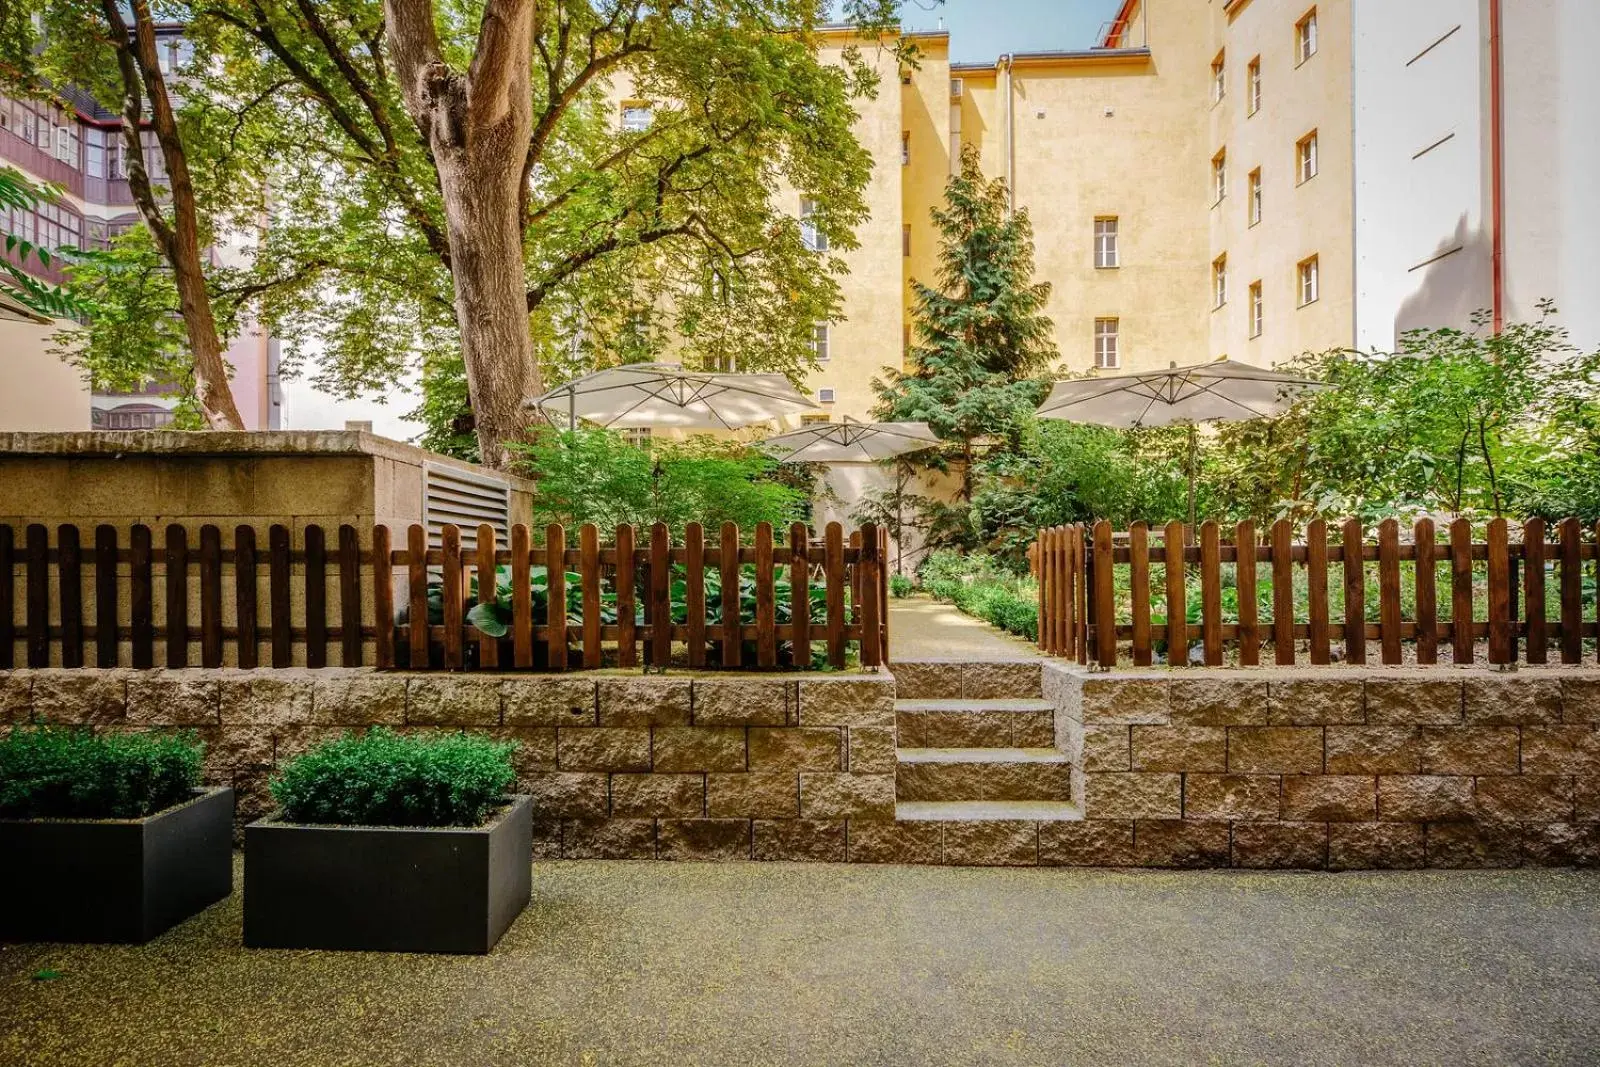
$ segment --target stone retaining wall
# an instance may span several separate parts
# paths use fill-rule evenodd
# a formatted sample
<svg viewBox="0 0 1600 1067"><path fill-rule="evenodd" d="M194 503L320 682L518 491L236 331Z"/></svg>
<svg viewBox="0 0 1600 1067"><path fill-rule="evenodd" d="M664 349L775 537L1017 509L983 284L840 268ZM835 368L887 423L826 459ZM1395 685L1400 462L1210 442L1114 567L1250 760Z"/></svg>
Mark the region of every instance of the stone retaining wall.
<svg viewBox="0 0 1600 1067"><path fill-rule="evenodd" d="M1283 868L1499 867L1600 864L1600 671L1565 668L1493 672L1481 670L1235 670L1092 673L1051 663L1045 667L1045 694L1057 707L1058 738L1085 770L1085 821L1041 829L1040 861L1067 865Z"/></svg>
<svg viewBox="0 0 1600 1067"><path fill-rule="evenodd" d="M0 724L31 722L79 724L102 729L193 727L206 743L206 782L235 786L241 823L265 814L272 806L266 783L279 763L351 728L384 725L407 731L470 729L520 743L515 759L520 789L535 796L537 857L845 860L848 823L893 821L895 754L894 680L891 675L765 676L547 676L406 674L357 670L38 670L0 671Z"/></svg>

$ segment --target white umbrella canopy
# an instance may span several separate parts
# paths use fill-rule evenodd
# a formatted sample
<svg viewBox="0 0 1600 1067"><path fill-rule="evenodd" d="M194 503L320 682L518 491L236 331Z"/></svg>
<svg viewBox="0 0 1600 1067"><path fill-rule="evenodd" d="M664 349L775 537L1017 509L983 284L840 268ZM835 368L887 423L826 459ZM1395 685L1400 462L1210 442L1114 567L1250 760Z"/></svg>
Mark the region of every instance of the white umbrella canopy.
<svg viewBox="0 0 1600 1067"><path fill-rule="evenodd" d="M852 462L875 462L934 447L939 444L939 439L926 422L889 422L861 423L848 419L840 423L816 424L766 439L763 444L783 453L779 461L786 464Z"/></svg>
<svg viewBox="0 0 1600 1067"><path fill-rule="evenodd" d="M1125 428L1191 424L1210 421L1239 421L1282 414L1302 392L1323 387L1322 383L1277 371L1221 360L1211 363L1151 372L1139 372L1058 382L1037 412L1039 417Z"/></svg>
<svg viewBox="0 0 1600 1067"><path fill-rule="evenodd" d="M651 363L626 365L585 375L526 402L526 406L566 420L570 429L581 419L609 428L734 429L818 407L780 374L714 373L686 371L676 364Z"/></svg>

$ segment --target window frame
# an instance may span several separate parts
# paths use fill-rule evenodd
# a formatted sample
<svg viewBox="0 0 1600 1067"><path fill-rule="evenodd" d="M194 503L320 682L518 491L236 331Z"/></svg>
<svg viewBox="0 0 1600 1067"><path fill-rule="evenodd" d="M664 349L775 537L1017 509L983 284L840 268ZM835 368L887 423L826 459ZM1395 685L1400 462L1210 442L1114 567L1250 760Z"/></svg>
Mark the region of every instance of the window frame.
<svg viewBox="0 0 1600 1067"><path fill-rule="evenodd" d="M1211 65L1212 76L1211 89L1211 101L1212 107L1226 100L1226 50L1224 49L1218 52Z"/></svg>
<svg viewBox="0 0 1600 1067"><path fill-rule="evenodd" d="M812 197L801 197L799 214L802 242L808 250L818 253L826 253L831 249L827 235L812 219L818 212L821 203Z"/></svg>
<svg viewBox="0 0 1600 1067"><path fill-rule="evenodd" d="M1262 283L1258 278L1248 287L1249 297L1249 332L1248 336L1252 339L1257 339L1262 335L1264 324L1264 301Z"/></svg>
<svg viewBox="0 0 1600 1067"><path fill-rule="evenodd" d="M831 322L826 322L813 323L810 345L815 361L819 363L828 363L831 359Z"/></svg>
<svg viewBox="0 0 1600 1067"><path fill-rule="evenodd" d="M1213 207L1220 205L1227 195L1227 156L1226 149L1222 148L1211 159L1212 167Z"/></svg>
<svg viewBox="0 0 1600 1067"><path fill-rule="evenodd" d="M641 134L648 131L653 126L654 116L654 107L650 103L642 101L631 101L621 104L620 127L622 132L627 133ZM641 126L635 121L635 117L642 114L645 120Z"/></svg>
<svg viewBox="0 0 1600 1067"><path fill-rule="evenodd" d="M1094 223L1094 267L1098 270L1114 270L1120 268L1120 216L1095 216Z"/></svg>
<svg viewBox="0 0 1600 1067"><path fill-rule="evenodd" d="M1257 55L1247 64L1247 117L1253 117L1261 108L1262 90L1261 56Z"/></svg>
<svg viewBox="0 0 1600 1067"><path fill-rule="evenodd" d="M832 404L837 403L837 395L835 387L819 387L817 393L817 402L821 404Z"/></svg>
<svg viewBox="0 0 1600 1067"><path fill-rule="evenodd" d="M1094 345L1093 357L1095 370L1121 370L1120 349L1120 317L1110 317L1095 317L1094 322Z"/></svg>
<svg viewBox="0 0 1600 1067"><path fill-rule="evenodd" d="M1296 142L1296 163L1297 186L1303 185L1315 178L1320 173L1320 151L1318 130L1314 128Z"/></svg>
<svg viewBox="0 0 1600 1067"><path fill-rule="evenodd" d="M1261 168L1257 167L1251 171L1247 177L1247 228L1259 225L1262 220L1263 212L1263 185Z"/></svg>
<svg viewBox="0 0 1600 1067"><path fill-rule="evenodd" d="M1298 308L1303 308L1315 303L1320 299L1320 268L1319 255L1314 254L1297 263L1297 284ZM1308 286L1310 293L1309 299L1307 295Z"/></svg>
<svg viewBox="0 0 1600 1067"><path fill-rule="evenodd" d="M1296 67L1302 66L1317 54L1319 49L1317 8L1313 5L1295 24L1295 45Z"/></svg>
<svg viewBox="0 0 1600 1067"><path fill-rule="evenodd" d="M1213 303L1212 310L1219 310L1225 307L1228 301L1228 254L1224 252L1212 261L1212 289Z"/></svg>

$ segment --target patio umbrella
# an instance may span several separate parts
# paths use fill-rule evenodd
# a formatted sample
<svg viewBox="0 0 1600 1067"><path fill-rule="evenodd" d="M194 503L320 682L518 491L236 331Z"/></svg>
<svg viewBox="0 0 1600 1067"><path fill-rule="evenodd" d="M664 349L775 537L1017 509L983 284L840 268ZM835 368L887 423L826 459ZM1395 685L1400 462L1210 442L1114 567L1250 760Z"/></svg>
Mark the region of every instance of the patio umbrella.
<svg viewBox="0 0 1600 1067"><path fill-rule="evenodd" d="M780 374L716 373L685 371L680 365L649 363L626 365L585 375L526 402L527 406L567 420L569 429L575 429L579 419L614 428L733 429L818 407Z"/></svg>
<svg viewBox="0 0 1600 1067"><path fill-rule="evenodd" d="M939 439L925 422L893 422L859 423L847 417L843 422L811 425L798 430L768 438L764 443L783 453L779 461L786 464L852 462L875 462L934 447L939 443Z"/></svg>
<svg viewBox="0 0 1600 1067"><path fill-rule="evenodd" d="M1190 526L1196 524L1196 470L1198 446L1197 423L1212 421L1236 421L1281 415L1302 392L1325 387L1323 383L1273 370L1223 360L1180 368L1174 363L1165 371L1130 373L1057 382L1037 413L1040 417L1123 428L1185 424L1189 427L1188 490Z"/></svg>

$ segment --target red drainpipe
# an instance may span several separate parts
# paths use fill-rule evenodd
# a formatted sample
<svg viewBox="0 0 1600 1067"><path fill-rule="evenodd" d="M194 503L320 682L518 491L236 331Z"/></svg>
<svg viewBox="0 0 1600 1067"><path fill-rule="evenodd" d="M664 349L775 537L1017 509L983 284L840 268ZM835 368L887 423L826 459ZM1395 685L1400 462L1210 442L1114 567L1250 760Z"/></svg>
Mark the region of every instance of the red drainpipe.
<svg viewBox="0 0 1600 1067"><path fill-rule="evenodd" d="M1493 330L1498 335L1504 326L1504 118L1501 27L1501 0L1488 0L1490 28L1490 67L1492 167L1492 274Z"/></svg>

